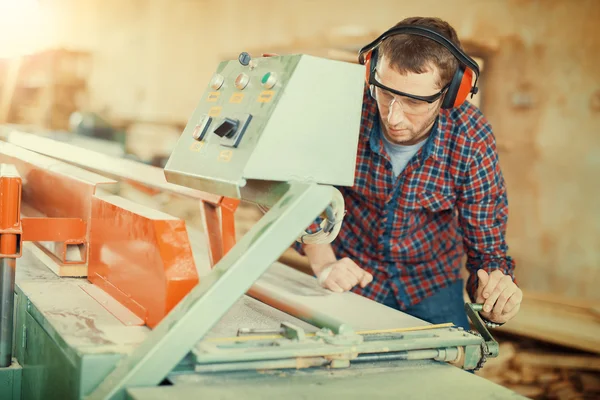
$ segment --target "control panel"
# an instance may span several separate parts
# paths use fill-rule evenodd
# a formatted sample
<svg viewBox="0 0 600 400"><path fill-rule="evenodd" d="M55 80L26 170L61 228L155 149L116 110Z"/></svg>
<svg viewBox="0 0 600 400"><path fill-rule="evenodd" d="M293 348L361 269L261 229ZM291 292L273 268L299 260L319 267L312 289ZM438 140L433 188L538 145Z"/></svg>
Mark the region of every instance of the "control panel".
<svg viewBox="0 0 600 400"><path fill-rule="evenodd" d="M238 59L220 63L170 157L165 167L165 176L169 182L229 197L241 198L240 189L250 180L289 181L293 180L338 185L353 185L354 168L359 131L364 83L364 66L305 55L295 55L254 58L243 52Z"/></svg>

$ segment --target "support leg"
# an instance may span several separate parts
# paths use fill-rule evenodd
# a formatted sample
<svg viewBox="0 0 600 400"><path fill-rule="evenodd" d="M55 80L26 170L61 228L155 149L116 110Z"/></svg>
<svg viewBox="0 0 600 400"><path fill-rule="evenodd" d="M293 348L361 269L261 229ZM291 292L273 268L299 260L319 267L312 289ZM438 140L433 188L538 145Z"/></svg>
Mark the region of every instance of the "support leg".
<svg viewBox="0 0 600 400"><path fill-rule="evenodd" d="M13 317L14 299L15 270L16 260L13 258L0 258L0 368L10 367L12 360Z"/></svg>

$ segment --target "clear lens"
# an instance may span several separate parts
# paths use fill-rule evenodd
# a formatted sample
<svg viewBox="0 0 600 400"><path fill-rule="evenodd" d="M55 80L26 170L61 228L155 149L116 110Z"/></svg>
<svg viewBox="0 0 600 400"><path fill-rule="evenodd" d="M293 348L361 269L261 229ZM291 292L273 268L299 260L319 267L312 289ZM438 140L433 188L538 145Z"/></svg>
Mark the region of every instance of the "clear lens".
<svg viewBox="0 0 600 400"><path fill-rule="evenodd" d="M399 103L404 113L416 115L427 113L433 105L425 101L414 99L404 96L396 95L386 90L376 86L376 95L378 100L385 104L389 106L394 102Z"/></svg>

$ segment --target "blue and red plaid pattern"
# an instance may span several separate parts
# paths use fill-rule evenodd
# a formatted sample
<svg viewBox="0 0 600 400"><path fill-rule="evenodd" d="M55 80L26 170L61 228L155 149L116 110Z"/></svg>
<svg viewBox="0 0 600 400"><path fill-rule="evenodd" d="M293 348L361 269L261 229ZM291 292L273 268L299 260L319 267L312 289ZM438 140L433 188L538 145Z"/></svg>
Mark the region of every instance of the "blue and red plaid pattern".
<svg viewBox="0 0 600 400"><path fill-rule="evenodd" d="M406 309L460 278L464 255L466 250L468 275L467 290L473 301L478 282L477 269L483 269L489 272L498 269L514 278L514 262L507 254L505 238L508 210L506 191L491 127L477 107L467 102L458 108L450 110L442 110L425 145L420 149L397 178L393 174L392 165L382 143L378 110L375 101L365 92L356 164L354 187L338 187L344 196L347 213L339 234L332 245L337 258L349 257L374 276L373 281L366 288L354 287L354 292L380 302L392 291L402 309ZM301 244L294 247L302 253Z"/></svg>

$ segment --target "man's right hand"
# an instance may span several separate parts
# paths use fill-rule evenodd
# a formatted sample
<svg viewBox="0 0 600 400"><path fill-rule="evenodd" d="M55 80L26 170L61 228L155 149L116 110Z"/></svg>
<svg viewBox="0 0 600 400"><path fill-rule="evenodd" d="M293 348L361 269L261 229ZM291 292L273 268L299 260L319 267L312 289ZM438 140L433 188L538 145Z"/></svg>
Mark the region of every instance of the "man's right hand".
<svg viewBox="0 0 600 400"><path fill-rule="evenodd" d="M338 293L348 291L358 284L363 288L373 280L373 276L369 273L361 268L353 261L349 258L344 258L325 265L316 273L320 285L325 288Z"/></svg>

